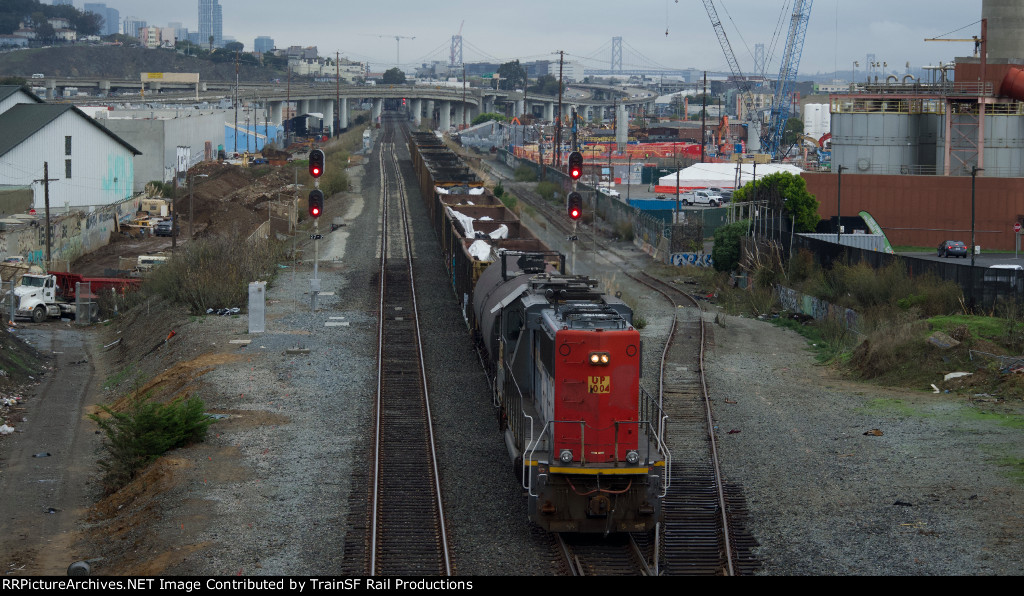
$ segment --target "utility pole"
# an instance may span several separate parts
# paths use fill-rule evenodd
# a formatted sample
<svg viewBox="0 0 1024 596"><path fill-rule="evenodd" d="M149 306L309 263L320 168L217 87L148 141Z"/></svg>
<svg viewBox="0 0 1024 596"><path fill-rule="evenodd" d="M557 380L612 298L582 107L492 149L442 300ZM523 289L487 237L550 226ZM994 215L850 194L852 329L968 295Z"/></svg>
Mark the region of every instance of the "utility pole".
<svg viewBox="0 0 1024 596"><path fill-rule="evenodd" d="M556 134L556 164L560 169L561 163L562 120L563 106L562 104L563 94L563 89L562 84L563 78L564 56L564 51L559 51L560 56L559 79L559 97Z"/></svg>
<svg viewBox="0 0 1024 596"><path fill-rule="evenodd" d="M466 127L467 122L467 118L466 111L467 113L466 95L466 70L465 63L462 64L463 72L462 76L463 80L463 104L462 108L463 114L463 129L467 128Z"/></svg>
<svg viewBox="0 0 1024 596"><path fill-rule="evenodd" d="M706 119L707 97L707 71L704 71L704 86L702 100L702 127L701 150L701 163L705 163L706 131Z"/></svg>
<svg viewBox="0 0 1024 596"><path fill-rule="evenodd" d="M60 179L50 179L48 175L48 162L44 162L44 179L34 180L34 182L42 182L44 185L45 224L45 243L46 265L47 271L50 267L51 255L51 239L50 218L49 185L49 181L57 181Z"/></svg>
<svg viewBox="0 0 1024 596"><path fill-rule="evenodd" d="M336 52L336 105L334 111L334 135L337 136L340 132L340 114L341 110L340 89L340 52Z"/></svg>
<svg viewBox="0 0 1024 596"><path fill-rule="evenodd" d="M239 73L239 54L236 50L235 66L236 76L234 94L234 153L237 153L238 145L237 137L238 133L238 95Z"/></svg>

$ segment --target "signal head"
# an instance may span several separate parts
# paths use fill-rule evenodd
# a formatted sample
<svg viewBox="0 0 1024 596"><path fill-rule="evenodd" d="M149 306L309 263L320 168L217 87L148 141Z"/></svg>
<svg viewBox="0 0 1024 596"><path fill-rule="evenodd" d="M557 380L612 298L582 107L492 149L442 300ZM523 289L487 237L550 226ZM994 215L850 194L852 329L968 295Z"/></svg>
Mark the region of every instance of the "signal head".
<svg viewBox="0 0 1024 596"><path fill-rule="evenodd" d="M582 195L575 191L568 194L567 199L567 213L571 220L576 221L582 216Z"/></svg>
<svg viewBox="0 0 1024 596"><path fill-rule="evenodd" d="M569 174L572 180L579 180L582 175L583 169L583 158L581 152L575 151L569 154L568 162Z"/></svg>
<svg viewBox="0 0 1024 596"><path fill-rule="evenodd" d="M308 207L310 216L314 218L319 218L323 211L324 203L324 196L321 190L316 189L311 191L308 197Z"/></svg>
<svg viewBox="0 0 1024 596"><path fill-rule="evenodd" d="M323 151L319 149L314 149L310 151L309 158L309 174L315 178L319 178L322 174L324 170L325 160L325 156Z"/></svg>

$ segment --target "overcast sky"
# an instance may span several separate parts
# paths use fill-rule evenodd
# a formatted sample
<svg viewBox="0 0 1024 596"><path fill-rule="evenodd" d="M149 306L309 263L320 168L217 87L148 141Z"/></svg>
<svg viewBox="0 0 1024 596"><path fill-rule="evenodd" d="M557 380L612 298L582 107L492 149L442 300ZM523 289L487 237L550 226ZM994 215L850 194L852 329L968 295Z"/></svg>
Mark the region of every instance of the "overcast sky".
<svg viewBox="0 0 1024 596"><path fill-rule="evenodd" d="M369 61L376 68L394 66L397 46L404 69L425 61L449 59L451 39L462 28L465 62L547 59L560 49L589 68L610 68L612 37L623 37L623 68L646 66L633 57L639 53L660 66L728 71L728 66L701 0L598 0L566 2L547 0L494 1L490 0L330 0L219 0L223 8L224 34L244 43L249 51L256 36L272 37L277 47L316 45L323 56L338 51L357 61ZM974 47L969 43L922 41L927 37L944 36L963 39L980 34L981 0L817 0L813 5L799 73L849 71L856 59L863 71L868 53L889 64L890 68L901 72L906 62L919 66L951 61L954 57L970 55ZM770 71L778 71L793 2L788 0L715 0L714 4L744 73L752 70L755 44L765 44ZM119 9L121 17L136 16L158 26L177 20L192 31L197 29L197 0L105 0L108 6ZM394 36L416 37L396 42ZM85 0L73 0L79 9Z"/></svg>

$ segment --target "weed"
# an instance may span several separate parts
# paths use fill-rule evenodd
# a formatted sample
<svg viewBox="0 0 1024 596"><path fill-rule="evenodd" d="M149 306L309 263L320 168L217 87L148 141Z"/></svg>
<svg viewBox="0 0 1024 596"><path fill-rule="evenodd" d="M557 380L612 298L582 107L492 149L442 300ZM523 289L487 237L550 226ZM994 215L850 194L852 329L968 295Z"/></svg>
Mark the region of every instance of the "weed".
<svg viewBox="0 0 1024 596"><path fill-rule="evenodd" d="M102 386L103 389L111 389L116 387L129 378L136 378L142 373L137 369L136 364L132 363L127 366L118 372L112 375L105 380Z"/></svg>

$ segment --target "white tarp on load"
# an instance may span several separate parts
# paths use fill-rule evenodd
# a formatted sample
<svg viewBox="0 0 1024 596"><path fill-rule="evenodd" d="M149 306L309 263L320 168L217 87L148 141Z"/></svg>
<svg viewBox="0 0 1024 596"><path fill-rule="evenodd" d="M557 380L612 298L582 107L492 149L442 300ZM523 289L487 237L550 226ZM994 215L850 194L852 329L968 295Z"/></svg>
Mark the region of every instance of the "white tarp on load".
<svg viewBox="0 0 1024 596"><path fill-rule="evenodd" d="M489 243L483 240L478 240L473 242L468 249L470 255L480 261L490 261L491 247Z"/></svg>
<svg viewBox="0 0 1024 596"><path fill-rule="evenodd" d="M693 165L678 172L679 188L691 189L716 187L724 189L733 189L737 187L736 183L738 175L740 179L738 187L742 187L753 180L754 174L754 164L750 163L742 164L738 173L736 163L704 163ZM803 173L801 169L791 165L783 164L757 164L756 173L759 180L766 176L780 172L786 172L796 175ZM675 187L677 180L677 172L659 178L658 186L668 186Z"/></svg>
<svg viewBox="0 0 1024 596"><path fill-rule="evenodd" d="M445 207L451 216L457 220L462 226L464 230L466 238L471 238L475 236L475 232L473 223L475 219L462 213L454 210L449 207Z"/></svg>
<svg viewBox="0 0 1024 596"><path fill-rule="evenodd" d="M507 239L509 231L508 227L504 224L503 224L489 234L491 238L496 240L503 239Z"/></svg>

